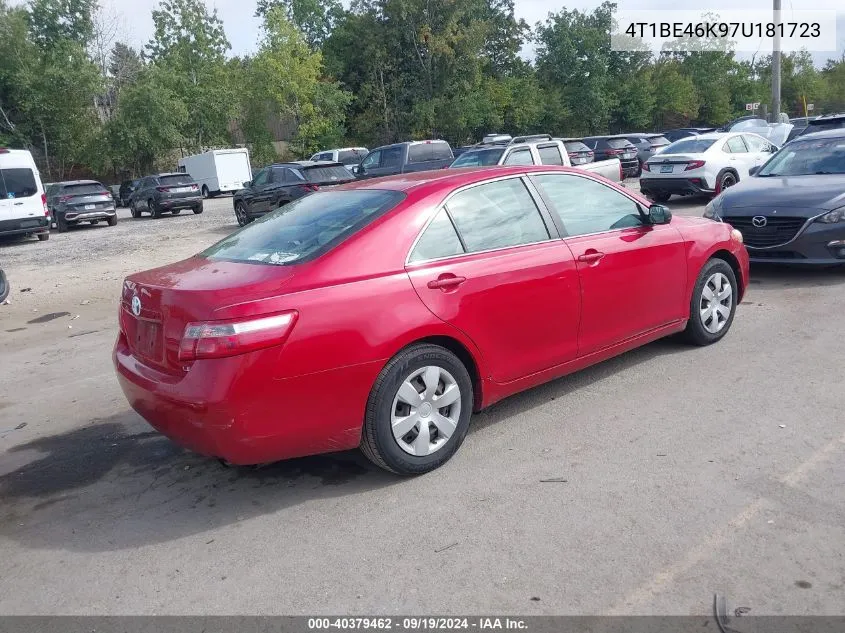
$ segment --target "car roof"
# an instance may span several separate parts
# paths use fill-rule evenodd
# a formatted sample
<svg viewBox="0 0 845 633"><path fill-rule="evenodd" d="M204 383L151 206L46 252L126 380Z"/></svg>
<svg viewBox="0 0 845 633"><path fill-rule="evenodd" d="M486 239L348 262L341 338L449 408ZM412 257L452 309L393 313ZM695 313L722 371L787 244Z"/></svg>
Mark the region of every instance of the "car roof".
<svg viewBox="0 0 845 633"><path fill-rule="evenodd" d="M708 132L710 133L700 134L689 138L693 138L696 140L717 140L729 137L744 134L751 133L753 132ZM681 140L686 140L684 139L678 139Z"/></svg>
<svg viewBox="0 0 845 633"><path fill-rule="evenodd" d="M271 167L305 168L316 166L344 166L340 163L335 161L321 161L301 160L299 161L292 161L285 163L274 163Z"/></svg>
<svg viewBox="0 0 845 633"><path fill-rule="evenodd" d="M820 115L815 118L810 120L809 123L810 125L817 124L822 124L829 121L838 119L845 118L845 113L834 113L830 114Z"/></svg>
<svg viewBox="0 0 845 633"><path fill-rule="evenodd" d="M416 145L423 144L442 143L446 143L446 141L442 139L424 139L426 140L411 141L407 141L389 144L377 147L370 151L382 150L393 147Z"/></svg>
<svg viewBox="0 0 845 633"><path fill-rule="evenodd" d="M841 128L831 129L808 133L796 138L792 140L806 140L819 139L832 138L845 137L845 127Z"/></svg>
<svg viewBox="0 0 845 633"><path fill-rule="evenodd" d="M164 172L162 173L154 174L153 177L160 178L160 177L169 176L185 176L190 177L190 174L185 173L181 172Z"/></svg>
<svg viewBox="0 0 845 633"><path fill-rule="evenodd" d="M588 172L574 168L555 166L531 165L533 166L509 166L475 167L415 172L380 178L356 181L339 186L339 190L377 189L407 192L430 189L435 190L449 188L456 188L481 182L503 176L553 171L557 172L584 175Z"/></svg>
<svg viewBox="0 0 845 633"><path fill-rule="evenodd" d="M616 139L627 140L628 136L634 135L632 134L616 134L612 135L600 135L594 136L584 137L584 139L597 140L609 140Z"/></svg>

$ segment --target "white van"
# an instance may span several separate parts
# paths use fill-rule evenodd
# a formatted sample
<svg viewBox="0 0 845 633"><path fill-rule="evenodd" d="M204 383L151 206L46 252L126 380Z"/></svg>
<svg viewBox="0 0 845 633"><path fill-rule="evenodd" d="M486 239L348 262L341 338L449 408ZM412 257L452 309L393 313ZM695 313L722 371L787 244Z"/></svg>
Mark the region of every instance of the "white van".
<svg viewBox="0 0 845 633"><path fill-rule="evenodd" d="M30 151L0 148L0 235L26 235L35 234L41 242L50 238L50 216L46 201L46 195L35 163Z"/></svg>
<svg viewBox="0 0 845 633"><path fill-rule="evenodd" d="M212 197L223 193L236 191L243 188L243 184L249 182L252 178L252 174L248 150L244 148L213 150L199 154L181 158L178 162L178 171L190 175L199 186L204 198Z"/></svg>

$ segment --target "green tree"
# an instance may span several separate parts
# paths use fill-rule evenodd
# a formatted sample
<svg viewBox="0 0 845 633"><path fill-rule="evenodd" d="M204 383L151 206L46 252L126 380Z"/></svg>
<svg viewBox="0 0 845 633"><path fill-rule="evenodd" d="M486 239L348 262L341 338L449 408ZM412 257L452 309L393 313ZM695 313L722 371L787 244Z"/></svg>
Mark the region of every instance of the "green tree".
<svg viewBox="0 0 845 633"><path fill-rule="evenodd" d="M315 50L319 48L331 33L335 23L343 16L343 8L339 0L258 0L256 12L256 17L266 18L271 10L277 8L283 12L288 20L299 30L310 47Z"/></svg>
<svg viewBox="0 0 845 633"><path fill-rule="evenodd" d="M653 117L655 129L664 129L679 126L685 126L698 117L699 111L699 97L692 79L684 74L680 63L672 60L664 60L656 64L652 72L652 80L654 88L655 104Z"/></svg>
<svg viewBox="0 0 845 633"><path fill-rule="evenodd" d="M60 43L67 42L72 42L85 47L91 39L94 27L94 12L97 7L97 0L31 0L29 7L29 14L31 26L32 38L37 45L45 50Z"/></svg>
<svg viewBox="0 0 845 633"><path fill-rule="evenodd" d="M165 71L162 76L168 90L184 103L191 104L191 116L185 121L182 133L191 150L199 150L214 144L229 144L228 124L235 112L235 98L225 59L226 52L231 48L215 9L210 15L202 0L164 0L152 14L155 30L154 38L146 45L146 54L152 64Z"/></svg>

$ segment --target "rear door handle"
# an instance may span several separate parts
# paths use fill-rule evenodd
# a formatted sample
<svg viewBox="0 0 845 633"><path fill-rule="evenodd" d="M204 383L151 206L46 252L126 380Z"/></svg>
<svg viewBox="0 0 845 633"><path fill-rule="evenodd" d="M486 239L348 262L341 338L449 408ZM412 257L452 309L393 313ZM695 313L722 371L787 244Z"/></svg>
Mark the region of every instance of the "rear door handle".
<svg viewBox="0 0 845 633"><path fill-rule="evenodd" d="M578 261L581 262L592 263L596 263L602 259L606 254L592 250L578 256Z"/></svg>
<svg viewBox="0 0 845 633"><path fill-rule="evenodd" d="M429 281L426 286L431 289L447 289L458 286L466 281L466 278L462 276L456 276L453 275L449 276L443 276L435 280Z"/></svg>
<svg viewBox="0 0 845 633"><path fill-rule="evenodd" d="M14 206L20 206L24 204L23 202L16 202L12 204L14 204Z"/></svg>

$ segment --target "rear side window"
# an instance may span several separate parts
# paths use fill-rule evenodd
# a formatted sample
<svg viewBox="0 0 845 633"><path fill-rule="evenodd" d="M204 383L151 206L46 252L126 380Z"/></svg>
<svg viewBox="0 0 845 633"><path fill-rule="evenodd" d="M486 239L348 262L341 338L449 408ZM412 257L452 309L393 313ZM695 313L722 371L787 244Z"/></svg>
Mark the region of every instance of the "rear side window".
<svg viewBox="0 0 845 633"><path fill-rule="evenodd" d="M723 148L724 151L730 153L747 153L747 148L744 142L740 136L736 136L729 139L725 144Z"/></svg>
<svg viewBox="0 0 845 633"><path fill-rule="evenodd" d="M207 249L201 255L209 258L259 264L278 265L292 264L325 253L401 202L406 194L394 191L361 189L350 191L328 191L316 192L298 199L259 219Z"/></svg>
<svg viewBox="0 0 845 633"><path fill-rule="evenodd" d="M10 168L0 170L0 197L5 198L23 198L35 196L38 192L34 172L28 168Z"/></svg>
<svg viewBox="0 0 845 633"><path fill-rule="evenodd" d="M313 167L303 170L308 181L313 182L324 182L347 181L353 179L350 173L345 167L339 166L327 166L325 167Z"/></svg>
<svg viewBox="0 0 845 633"><path fill-rule="evenodd" d="M479 185L456 194L447 204L447 209L469 253L543 241L549 239L549 233L531 196L519 177Z"/></svg>
<svg viewBox="0 0 845 633"><path fill-rule="evenodd" d="M542 165L563 165L562 157L559 149L557 145L551 145L547 146L539 146L538 151Z"/></svg>
<svg viewBox="0 0 845 633"><path fill-rule="evenodd" d="M409 148L409 154L408 159L409 163L418 163L432 161L451 159L453 155L450 147L447 142L440 141L438 142L429 142L413 144Z"/></svg>
<svg viewBox="0 0 845 633"><path fill-rule="evenodd" d="M168 175L160 177L159 180L161 185L166 186L193 184L194 182L193 178L189 175L175 174L177 175Z"/></svg>
<svg viewBox="0 0 845 633"><path fill-rule="evenodd" d="M463 247L452 223L445 209L441 209L421 236L413 250L409 259L410 262L415 262L442 258L464 253Z"/></svg>
<svg viewBox="0 0 845 633"><path fill-rule="evenodd" d="M99 194L107 192L102 184L96 183L84 183L82 184L67 185L62 188L62 194L67 195L82 195Z"/></svg>

